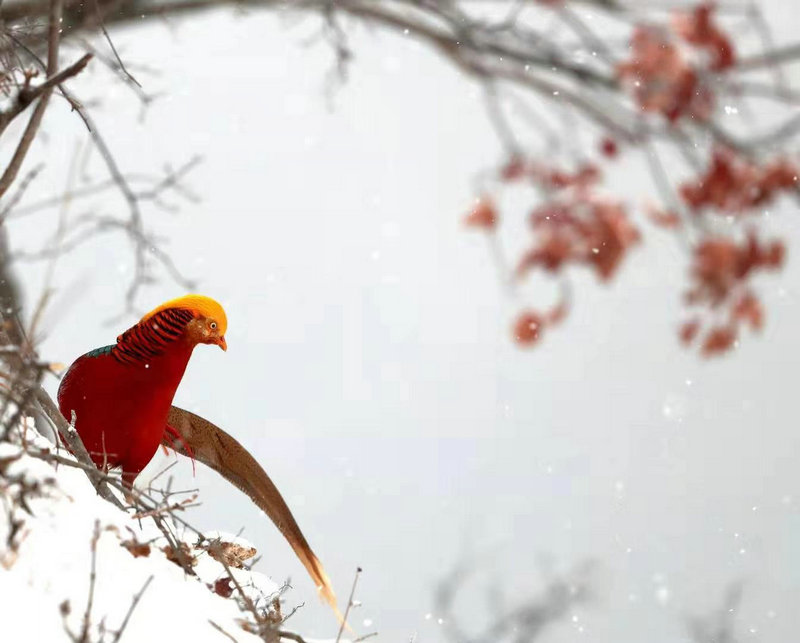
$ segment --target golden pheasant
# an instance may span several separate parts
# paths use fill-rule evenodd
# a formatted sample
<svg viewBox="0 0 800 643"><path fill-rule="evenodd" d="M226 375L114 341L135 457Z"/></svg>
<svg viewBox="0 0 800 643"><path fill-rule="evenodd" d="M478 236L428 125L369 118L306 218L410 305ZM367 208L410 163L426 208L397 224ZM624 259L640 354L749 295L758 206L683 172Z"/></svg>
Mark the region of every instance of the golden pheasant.
<svg viewBox="0 0 800 643"><path fill-rule="evenodd" d="M270 518L287 540L305 567L322 595L341 619L329 578L305 538L280 493L259 464L241 444L213 423L171 404L194 348L199 344L215 344L226 350L227 318L222 306L213 299L199 295L188 295L164 303L143 317L137 324L118 336L116 344L92 350L76 360L64 376L58 391L58 402L62 414L69 420L75 414L75 427L96 465L105 470L120 467L124 484L130 487L162 443L209 466L249 496Z"/></svg>

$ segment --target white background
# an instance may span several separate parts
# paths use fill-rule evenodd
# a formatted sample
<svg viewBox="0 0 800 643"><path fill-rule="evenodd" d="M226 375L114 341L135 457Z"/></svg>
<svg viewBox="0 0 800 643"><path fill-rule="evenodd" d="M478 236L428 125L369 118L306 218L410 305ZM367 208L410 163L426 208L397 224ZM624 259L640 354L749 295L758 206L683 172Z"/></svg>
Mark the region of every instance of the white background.
<svg viewBox="0 0 800 643"><path fill-rule="evenodd" d="M787 269L762 283L769 318L762 338L745 336L740 349L722 360L704 361L680 348L676 339L688 261L667 233L650 228L610 287L579 277L573 314L534 351L519 350L510 340L510 321L521 304L502 293L482 236L464 230L459 221L472 203L474 175L500 158L498 146L473 83L412 40L356 31L351 76L328 110L323 87L332 56L325 47L301 44L311 29L289 26L268 12L236 17L222 11L171 25L119 30L113 35L126 60L156 66L160 75L136 72L148 90L163 92L140 123L135 98L97 69L73 85L85 96L103 98L95 117L126 171L155 171L200 153L206 160L186 181L203 200L175 215L148 208L148 223L166 237L173 260L228 310L228 353L201 346L193 357L175 402L218 422L250 448L281 489L344 602L357 564L363 566L355 624L360 632L379 630L383 641L441 641L431 593L454 564L471 558L482 575L465 592L464 622L478 625L490 586L503 587L512 603L538 591L547 576L541 568L566 569L588 558L598 560L597 601L546 635L546 641L670 642L686 640L685 615L716 610L729 582L745 580L745 598L739 624L744 641L789 642L800 627L800 483L797 420L798 329L800 322L795 205L771 210L769 228L793 241ZM42 354L64 364L92 348L112 342L136 317L109 326L103 322L120 311L131 262L124 240L111 234L59 263ZM183 460L174 470L177 486L201 488L203 506L191 514L199 528L242 529L263 555L259 569L295 585L288 602L306 604L287 626L310 636L332 636L337 625L277 530L236 490L201 466L195 479ZM56 102L45 123L48 139L33 152L50 165L34 197L63 189L67 161L87 134L65 104ZM14 246L31 248L56 221L50 211L13 223ZM640 158L632 157L609 188L651 191ZM72 205L73 217L88 210L124 215L119 198L106 195ZM142 311L183 292L165 278L140 296ZM19 265L31 303L42 287L42 266ZM774 1L769 17L791 37L791 2Z"/></svg>

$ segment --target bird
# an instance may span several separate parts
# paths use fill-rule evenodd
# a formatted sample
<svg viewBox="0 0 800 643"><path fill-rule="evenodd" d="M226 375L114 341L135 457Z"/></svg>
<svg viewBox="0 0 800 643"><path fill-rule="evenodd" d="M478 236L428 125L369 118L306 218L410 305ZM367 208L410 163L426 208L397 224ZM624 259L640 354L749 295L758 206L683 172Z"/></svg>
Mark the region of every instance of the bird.
<svg viewBox="0 0 800 643"><path fill-rule="evenodd" d="M60 411L74 426L95 465L103 471L120 468L122 482L129 490L161 445L209 466L244 493L270 518L290 545L316 585L318 591L342 621L330 580L319 560L312 550L278 489L255 458L233 437L205 418L171 404L195 347L199 344L215 345L227 352L227 318L223 307L211 297L189 294L163 303L142 317L140 321L117 337L116 343L92 350L76 359L62 378L57 396Z"/></svg>

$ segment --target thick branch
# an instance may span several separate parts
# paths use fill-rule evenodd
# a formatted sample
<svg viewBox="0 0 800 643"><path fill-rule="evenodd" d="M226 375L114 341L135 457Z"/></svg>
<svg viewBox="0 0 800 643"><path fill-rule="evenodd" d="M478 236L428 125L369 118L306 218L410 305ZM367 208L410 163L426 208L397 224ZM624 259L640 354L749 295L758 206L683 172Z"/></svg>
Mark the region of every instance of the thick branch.
<svg viewBox="0 0 800 643"><path fill-rule="evenodd" d="M43 91L19 143L6 170L0 178L0 198L6 193L16 178L29 149L37 133L53 91L53 84ZM63 9L63 0L51 0L50 7L48 38L47 73L49 78L57 73L58 57Z"/></svg>
<svg viewBox="0 0 800 643"><path fill-rule="evenodd" d="M53 88L59 85L66 80L79 74L86 66L93 56L90 54L86 54L77 61L68 67L53 75L37 86L31 87L25 87L17 94L16 99L10 108L0 113L0 136L3 133L12 120L46 92L51 92Z"/></svg>

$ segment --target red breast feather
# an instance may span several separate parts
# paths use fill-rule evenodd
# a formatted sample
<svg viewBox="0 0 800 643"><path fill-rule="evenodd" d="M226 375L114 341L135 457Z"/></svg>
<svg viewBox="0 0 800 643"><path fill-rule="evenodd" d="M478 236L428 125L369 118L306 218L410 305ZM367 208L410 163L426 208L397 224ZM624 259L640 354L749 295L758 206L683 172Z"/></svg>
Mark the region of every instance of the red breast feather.
<svg viewBox="0 0 800 643"><path fill-rule="evenodd" d="M185 339L185 327L194 314L187 310L169 309L147 318L118 337L117 344L90 352L76 360L63 379L58 392L58 401L61 412L69 421L74 410L76 417L76 428L97 467L104 468L122 467L124 479L130 484L152 458L162 439L170 406L194 346Z"/></svg>

